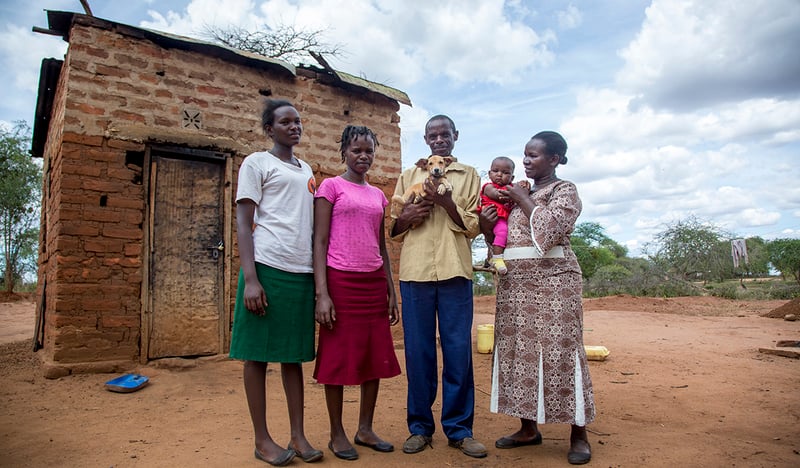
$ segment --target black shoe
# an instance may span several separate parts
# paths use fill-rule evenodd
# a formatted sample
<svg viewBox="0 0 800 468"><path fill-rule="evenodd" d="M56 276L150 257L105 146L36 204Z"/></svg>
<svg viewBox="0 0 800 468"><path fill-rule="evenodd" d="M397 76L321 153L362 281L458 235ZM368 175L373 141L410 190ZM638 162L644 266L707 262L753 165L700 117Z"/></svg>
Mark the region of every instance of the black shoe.
<svg viewBox="0 0 800 468"><path fill-rule="evenodd" d="M507 437L503 437L499 439L495 442L495 447L501 449L507 449L531 445L542 445L542 437L541 433L537 433L535 437L529 440L520 440L512 439Z"/></svg>
<svg viewBox="0 0 800 468"><path fill-rule="evenodd" d="M386 453L394 451L394 446L390 443L383 441L382 440L374 444L371 444L364 442L358 438L357 434L354 439L354 443L358 445L368 447L376 451Z"/></svg>
<svg viewBox="0 0 800 468"><path fill-rule="evenodd" d="M312 449L306 452L300 452L299 450L295 450L296 454L306 463L312 463L318 461L322 459L324 455L322 451L316 449ZM290 445L286 448L294 450Z"/></svg>
<svg viewBox="0 0 800 468"><path fill-rule="evenodd" d="M267 463L273 466L285 466L289 464L293 459L297 453L292 449L288 449L275 459L273 460L269 460L260 453L257 448L254 451L254 456L258 459Z"/></svg>
<svg viewBox="0 0 800 468"><path fill-rule="evenodd" d="M348 449L341 451L336 451L333 447L332 441L328 443L328 447L333 453L336 457L345 460L357 460L359 457L358 452L353 448Z"/></svg>
<svg viewBox="0 0 800 468"><path fill-rule="evenodd" d="M574 465L587 464L591 459L591 448L588 441L580 440L575 442L584 442L589 450L589 453L573 451L571 445L568 455L568 462Z"/></svg>

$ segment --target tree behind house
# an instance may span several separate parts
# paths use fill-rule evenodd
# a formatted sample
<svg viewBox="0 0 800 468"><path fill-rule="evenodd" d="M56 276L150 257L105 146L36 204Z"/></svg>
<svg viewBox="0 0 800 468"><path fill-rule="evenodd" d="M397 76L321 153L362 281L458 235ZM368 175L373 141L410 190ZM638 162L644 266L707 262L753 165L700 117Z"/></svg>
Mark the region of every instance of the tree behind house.
<svg viewBox="0 0 800 468"><path fill-rule="evenodd" d="M791 278L800 284L800 239L793 239L786 238L774 240L768 243L767 248L769 255L769 260L773 267L780 272L784 279Z"/></svg>
<svg viewBox="0 0 800 468"><path fill-rule="evenodd" d="M4 285L7 292L13 292L25 273L35 271L39 226L39 214L41 175L41 169L31 158L27 150L30 145L29 128L25 122L17 122L11 130L0 126L0 243L2 259L2 269Z"/></svg>
<svg viewBox="0 0 800 468"><path fill-rule="evenodd" d="M296 64L311 59L313 54L332 56L338 56L341 52L338 45L328 45L322 38L323 30L305 30L296 28L292 25L281 25L274 27L264 26L261 30L251 31L234 25L224 26L207 26L203 34L214 41L233 48L250 52L267 57L279 59Z"/></svg>

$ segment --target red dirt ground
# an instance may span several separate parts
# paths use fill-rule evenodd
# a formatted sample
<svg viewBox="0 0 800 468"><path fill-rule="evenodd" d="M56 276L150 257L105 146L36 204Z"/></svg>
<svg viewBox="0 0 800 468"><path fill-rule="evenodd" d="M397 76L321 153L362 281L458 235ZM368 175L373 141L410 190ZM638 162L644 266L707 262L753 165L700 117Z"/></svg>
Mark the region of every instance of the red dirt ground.
<svg viewBox="0 0 800 468"><path fill-rule="evenodd" d="M758 348L774 346L777 340L800 340L800 323L762 317L788 301L736 301L707 297L661 299L618 296L585 301L585 344L607 346L611 355L604 361L590 361L598 414L589 428L593 454L592 466L614 467L663 466L711 466L800 467L800 360L758 353ZM104 383L117 375L75 375L56 380L45 379L29 343L33 333L34 303L24 300L0 304L0 423L0 466L229 467L266 466L253 458L252 434L242 384L241 363L220 358L185 361L182 369L149 365L131 369L149 377L151 384L136 393L122 394L105 391ZM476 461L449 447L440 430L434 435L434 448L411 456L399 450L407 435L405 420L406 383L403 376L382 381L375 424L376 431L399 449L384 455L359 447L360 462L339 461L327 450L328 424L322 388L311 379L312 364L306 366L306 433L311 443L326 452L320 466L402 466L414 463L429 466L567 466L568 426L543 424L544 445L505 450L494 449L494 440L518 429L517 420L488 412L492 354L474 354L476 406L475 437L489 446L489 457ZM273 371L268 378L269 424L277 441L288 442L288 423L279 374ZM346 388L345 425L351 436L357 425L358 389ZM494 297L476 298L475 324L493 323ZM403 366L403 352L397 352ZM292 466L304 464L298 458Z"/></svg>

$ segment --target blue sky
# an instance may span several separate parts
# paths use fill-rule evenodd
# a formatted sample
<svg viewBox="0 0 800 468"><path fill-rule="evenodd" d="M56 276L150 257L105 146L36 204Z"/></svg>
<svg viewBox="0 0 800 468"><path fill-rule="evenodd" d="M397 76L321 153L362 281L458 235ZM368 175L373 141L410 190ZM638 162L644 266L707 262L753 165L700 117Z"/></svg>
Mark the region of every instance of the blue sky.
<svg viewBox="0 0 800 468"><path fill-rule="evenodd" d="M325 41L339 45L346 54L328 59L335 68L404 90L414 105L400 108L403 168L428 153L421 134L429 116L443 112L454 118L460 133L454 154L484 172L495 156L509 156L517 161L517 179L524 177L520 160L525 142L539 130L559 130L569 142L568 164L558 168L558 176L576 182L585 206L579 221L599 222L610 236L636 253L668 224L694 215L740 237L800 238L800 48L800 2L796 0L651 0L502 1L498 0L211 0L89 1L95 17L199 38L205 24L236 25L254 29L263 25L292 24L300 29L323 30ZM23 119L32 123L41 58L62 57L67 46L60 38L31 33L31 26L47 27L45 9L83 12L79 0L0 0L0 63L6 72L0 77L0 123Z"/></svg>

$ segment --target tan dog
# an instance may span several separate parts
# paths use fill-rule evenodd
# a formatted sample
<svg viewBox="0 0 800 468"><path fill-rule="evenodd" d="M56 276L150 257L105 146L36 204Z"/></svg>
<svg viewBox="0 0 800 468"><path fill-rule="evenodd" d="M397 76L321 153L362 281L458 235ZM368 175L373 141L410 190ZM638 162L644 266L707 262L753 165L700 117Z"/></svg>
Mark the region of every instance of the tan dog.
<svg viewBox="0 0 800 468"><path fill-rule="evenodd" d="M416 163L417 167L428 171L429 175L426 180L430 180L436 189L439 195L444 195L447 191L452 192L452 186L445 176L445 168L453 162L453 158L449 156L445 156L431 155L430 157L421 159ZM411 185L402 196L395 195L392 199L393 208L396 214L401 213L406 203L419 203L425 195L423 182Z"/></svg>

